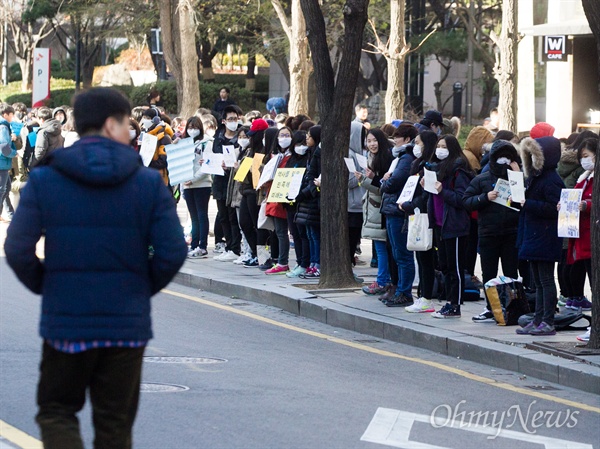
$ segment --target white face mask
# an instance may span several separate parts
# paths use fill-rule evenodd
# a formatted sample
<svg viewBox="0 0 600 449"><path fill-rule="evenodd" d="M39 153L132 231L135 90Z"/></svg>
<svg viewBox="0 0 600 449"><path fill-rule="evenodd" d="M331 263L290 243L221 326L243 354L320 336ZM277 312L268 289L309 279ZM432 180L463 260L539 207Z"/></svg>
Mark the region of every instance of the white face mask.
<svg viewBox="0 0 600 449"><path fill-rule="evenodd" d="M240 148L245 149L249 144L250 140L246 138L238 138L238 144L242 147Z"/></svg>
<svg viewBox="0 0 600 449"><path fill-rule="evenodd" d="M503 157L497 159L497 163L501 165L503 164L508 165L510 165L512 161L509 158Z"/></svg>
<svg viewBox="0 0 600 449"><path fill-rule="evenodd" d="M215 133L215 130L213 129L208 129L206 132L206 134L210 137L214 137Z"/></svg>
<svg viewBox="0 0 600 449"><path fill-rule="evenodd" d="M283 138L278 138L278 142L280 147L284 149L288 148L291 145L292 139L291 137L285 137Z"/></svg>
<svg viewBox="0 0 600 449"><path fill-rule="evenodd" d="M445 148L437 147L435 152L436 156L439 160L443 160L447 158L449 155L449 150Z"/></svg>
<svg viewBox="0 0 600 449"><path fill-rule="evenodd" d="M236 122L226 122L226 128L230 131L236 131L238 127L238 123Z"/></svg>
<svg viewBox="0 0 600 449"><path fill-rule="evenodd" d="M137 134L136 130L129 130L129 134L130 140L134 140L137 136Z"/></svg>
<svg viewBox="0 0 600 449"><path fill-rule="evenodd" d="M152 121L149 119L145 118L140 121L140 126L144 129L148 130L152 125Z"/></svg>
<svg viewBox="0 0 600 449"><path fill-rule="evenodd" d="M191 128L187 130L187 133L189 137L195 138L200 135L200 130L198 129Z"/></svg>
<svg viewBox="0 0 600 449"><path fill-rule="evenodd" d="M419 145L414 145L413 150L413 154L416 158L420 158L422 155L422 147Z"/></svg>
<svg viewBox="0 0 600 449"><path fill-rule="evenodd" d="M297 154L302 156L303 155L307 152L308 146L296 146L295 149L295 151Z"/></svg>
<svg viewBox="0 0 600 449"><path fill-rule="evenodd" d="M585 157L581 159L581 165L584 169L585 170L590 171L594 170L595 164L593 157L589 156L591 157Z"/></svg>

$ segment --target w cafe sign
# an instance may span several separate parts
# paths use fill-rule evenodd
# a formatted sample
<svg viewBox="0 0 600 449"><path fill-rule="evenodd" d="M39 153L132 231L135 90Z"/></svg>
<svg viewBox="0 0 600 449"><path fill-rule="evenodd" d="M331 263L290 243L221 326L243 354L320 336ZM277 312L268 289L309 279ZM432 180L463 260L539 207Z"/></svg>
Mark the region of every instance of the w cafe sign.
<svg viewBox="0 0 600 449"><path fill-rule="evenodd" d="M32 107L36 108L44 105L44 101L50 98L50 76L51 56L51 52L49 48L38 48L34 49L33 67L32 94Z"/></svg>
<svg viewBox="0 0 600 449"><path fill-rule="evenodd" d="M561 35L557 36L543 36L543 61L547 62L556 61L562 61L566 62L568 55L570 52L570 42L566 35Z"/></svg>

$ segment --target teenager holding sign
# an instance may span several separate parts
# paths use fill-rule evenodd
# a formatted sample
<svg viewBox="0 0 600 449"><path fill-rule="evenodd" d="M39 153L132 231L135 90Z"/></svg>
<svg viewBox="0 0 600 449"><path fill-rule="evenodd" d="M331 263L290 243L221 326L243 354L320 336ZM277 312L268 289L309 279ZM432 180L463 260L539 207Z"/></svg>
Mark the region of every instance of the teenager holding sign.
<svg viewBox="0 0 600 449"><path fill-rule="evenodd" d="M419 274L419 297L412 305L405 308L406 311L412 313L429 313L435 311L431 300L433 295L434 282L435 278L435 250L433 247L427 251L418 251L415 253L417 258ZM412 163L410 174L415 175L423 176L423 169L429 162L435 152L438 138L435 132L431 131L422 131L415 139L415 144L413 148L413 154L417 159ZM425 191L419 183L412 199L398 206L408 215L413 215L417 207L421 213L428 213L427 204L429 200L430 193ZM430 227L434 224L430 220Z"/></svg>
<svg viewBox="0 0 600 449"><path fill-rule="evenodd" d="M462 202L463 196L473 176L468 161L455 137L451 135L441 136L432 160L435 165L438 180L435 184L436 194L431 194L428 204L429 221L435 224L434 231L434 240L438 248L439 265L444 276L444 296L447 302L440 310L431 315L435 318L461 318L460 305L464 291L464 280L465 262L469 233L470 217Z"/></svg>
<svg viewBox="0 0 600 449"><path fill-rule="evenodd" d="M380 211L382 204L382 198L380 190L382 176L388 171L393 159L390 149L391 145L385 134L379 129L371 129L367 135L368 163L365 173L355 172L357 178L366 191L363 197L363 218L362 237L373 240L378 259L378 272L376 281L369 285L362 288L363 292L368 295L382 295L390 281L390 275L386 245L387 236L386 230L382 223L382 215Z"/></svg>
<svg viewBox="0 0 600 449"><path fill-rule="evenodd" d="M466 208L469 212L478 211L478 234L483 283L495 278L498 273L498 262L502 261L502 270L504 275L517 280L518 254L516 246L519 212L513 209L494 202L498 195L495 187L499 179L508 180L508 170L520 171L519 163L520 158L513 144L504 140L497 140L492 144L489 161L489 171L481 174L474 178L466 190L463 199ZM473 317L474 322L494 321L492 313L488 306L480 315Z"/></svg>

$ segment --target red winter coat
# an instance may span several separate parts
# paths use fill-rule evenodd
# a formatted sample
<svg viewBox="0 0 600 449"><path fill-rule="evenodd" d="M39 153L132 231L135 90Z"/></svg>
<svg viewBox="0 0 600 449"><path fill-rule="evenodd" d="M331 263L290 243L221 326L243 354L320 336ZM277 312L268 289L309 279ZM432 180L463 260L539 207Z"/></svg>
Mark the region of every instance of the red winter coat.
<svg viewBox="0 0 600 449"><path fill-rule="evenodd" d="M287 212L282 203L276 202L267 202L266 209L266 215L272 217L280 218L283 219L287 219ZM278 166L278 168L285 168L287 162L290 158L290 156L284 156Z"/></svg>
<svg viewBox="0 0 600 449"><path fill-rule="evenodd" d="M583 189L582 197L582 201L585 201L587 205L586 209L580 212L579 238L568 240L567 264L572 264L577 261L591 258L591 218L593 179L594 174L592 173L587 177L583 178L589 172L585 172L579 179L574 189Z"/></svg>

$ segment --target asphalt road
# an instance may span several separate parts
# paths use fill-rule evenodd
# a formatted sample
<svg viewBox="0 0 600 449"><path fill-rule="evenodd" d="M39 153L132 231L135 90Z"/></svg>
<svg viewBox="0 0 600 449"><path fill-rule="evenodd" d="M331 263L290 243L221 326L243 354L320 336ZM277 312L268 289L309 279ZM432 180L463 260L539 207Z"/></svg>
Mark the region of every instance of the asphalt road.
<svg viewBox="0 0 600 449"><path fill-rule="evenodd" d="M134 447L146 449L249 448L427 448L600 448L600 397L515 374L335 328L236 298L225 298L171 284L169 292L155 296L153 303L155 337L147 348L143 376L143 392L134 431ZM36 384L41 342L37 332L39 298L25 290L0 258L0 447L16 447L7 435L5 423L37 439L40 434L34 422ZM88 448L94 436L87 407L81 414L82 431ZM501 425L500 437L492 438L499 430L483 426L485 420ZM169 386L174 385L180 391L155 391ZM433 425L430 420L433 411L439 421ZM170 357L197 358L183 360Z"/></svg>

